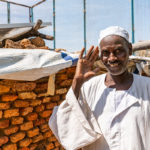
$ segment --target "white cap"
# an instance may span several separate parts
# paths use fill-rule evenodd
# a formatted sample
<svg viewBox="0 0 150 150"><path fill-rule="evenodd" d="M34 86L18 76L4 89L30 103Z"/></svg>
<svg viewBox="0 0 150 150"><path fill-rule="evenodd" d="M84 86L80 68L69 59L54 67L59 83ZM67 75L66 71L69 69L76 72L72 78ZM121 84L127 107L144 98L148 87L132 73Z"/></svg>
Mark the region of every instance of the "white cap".
<svg viewBox="0 0 150 150"><path fill-rule="evenodd" d="M128 41L129 43L129 35L127 31L121 27L117 26L111 26L101 31L100 32L99 38L98 42L100 42L97 44L100 44L101 40L107 36L112 35L117 35L122 37Z"/></svg>

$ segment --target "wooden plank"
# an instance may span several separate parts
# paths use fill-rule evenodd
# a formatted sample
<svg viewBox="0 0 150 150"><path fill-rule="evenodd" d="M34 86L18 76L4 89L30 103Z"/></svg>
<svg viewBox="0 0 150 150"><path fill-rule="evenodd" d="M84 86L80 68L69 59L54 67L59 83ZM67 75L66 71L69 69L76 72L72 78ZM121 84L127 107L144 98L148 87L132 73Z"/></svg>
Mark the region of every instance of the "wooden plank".
<svg viewBox="0 0 150 150"><path fill-rule="evenodd" d="M17 3L10 1L4 0L0 0L0 1L4 2L8 2L15 5L26 7L28 8L32 6L30 6L26 5L18 3Z"/></svg>
<svg viewBox="0 0 150 150"><path fill-rule="evenodd" d="M32 4L32 8L33 8L37 6L46 1L47 0L43 0L39 2L33 5Z"/></svg>
<svg viewBox="0 0 150 150"><path fill-rule="evenodd" d="M0 24L0 29L8 29L11 28L9 29L14 28L19 28L28 27L32 27L36 24L34 23L16 23L12 24ZM52 23L50 22L46 22L42 23L41 27L39 28L41 28L52 25Z"/></svg>

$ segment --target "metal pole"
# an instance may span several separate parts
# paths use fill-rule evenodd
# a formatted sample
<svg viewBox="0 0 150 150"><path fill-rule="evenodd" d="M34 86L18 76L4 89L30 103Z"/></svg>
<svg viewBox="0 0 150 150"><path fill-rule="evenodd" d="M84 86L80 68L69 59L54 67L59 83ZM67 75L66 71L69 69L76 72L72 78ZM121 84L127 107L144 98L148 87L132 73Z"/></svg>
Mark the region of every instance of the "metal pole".
<svg viewBox="0 0 150 150"><path fill-rule="evenodd" d="M131 0L131 12L132 26L132 43L134 43L135 42L135 38L134 34L135 30L134 25L134 0Z"/></svg>
<svg viewBox="0 0 150 150"><path fill-rule="evenodd" d="M31 8L31 22L33 23L34 20L33 15L33 8Z"/></svg>
<svg viewBox="0 0 150 150"><path fill-rule="evenodd" d="M85 53L86 55L86 0L83 0L83 6L84 4L83 8L84 7L83 11L84 15L84 43Z"/></svg>
<svg viewBox="0 0 150 150"><path fill-rule="evenodd" d="M8 25L10 22L10 4L11 3L7 2L7 17Z"/></svg>
<svg viewBox="0 0 150 150"><path fill-rule="evenodd" d="M31 23L32 22L31 15L31 8L29 6L29 22Z"/></svg>
<svg viewBox="0 0 150 150"><path fill-rule="evenodd" d="M29 19L30 23L33 23L33 8L31 7L29 7Z"/></svg>
<svg viewBox="0 0 150 150"><path fill-rule="evenodd" d="M55 33L56 35L55 30L55 0L53 0L53 35L54 39L53 46L55 51L56 45L56 40Z"/></svg>

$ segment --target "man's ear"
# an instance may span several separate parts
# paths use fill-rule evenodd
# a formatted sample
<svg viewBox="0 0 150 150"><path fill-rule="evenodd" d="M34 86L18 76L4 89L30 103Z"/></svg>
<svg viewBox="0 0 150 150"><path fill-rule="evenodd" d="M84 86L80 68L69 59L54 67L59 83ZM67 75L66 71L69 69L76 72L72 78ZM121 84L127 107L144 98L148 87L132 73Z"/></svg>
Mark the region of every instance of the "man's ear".
<svg viewBox="0 0 150 150"><path fill-rule="evenodd" d="M129 43L129 55L132 55L132 45L133 44Z"/></svg>

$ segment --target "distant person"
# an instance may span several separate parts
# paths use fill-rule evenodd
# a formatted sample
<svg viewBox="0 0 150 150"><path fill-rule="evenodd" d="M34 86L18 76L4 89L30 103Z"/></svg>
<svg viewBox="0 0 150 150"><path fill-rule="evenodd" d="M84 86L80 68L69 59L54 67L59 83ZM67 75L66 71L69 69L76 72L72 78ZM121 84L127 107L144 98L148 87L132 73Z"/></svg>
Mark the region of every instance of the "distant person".
<svg viewBox="0 0 150 150"><path fill-rule="evenodd" d="M73 150L81 148L84 150L150 150L150 78L137 75L128 72L127 65L129 57L132 53L132 46L129 41L129 36L126 30L117 26L113 26L101 31L99 42L100 46L101 60L107 69L108 73L96 76L96 74L100 69L99 67L92 71L92 67L99 54L98 46L97 48L91 47L85 57L83 57L84 49L82 49L78 62L75 75L70 89L67 94L66 99L60 106L55 108L49 122L50 127L61 144L68 150Z"/></svg>

